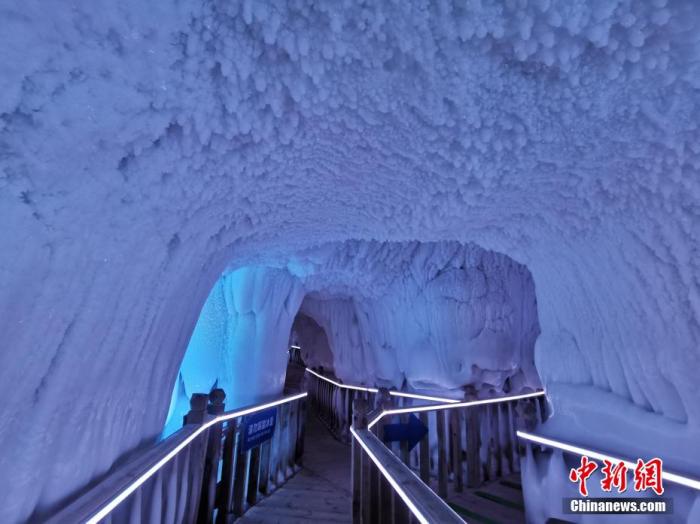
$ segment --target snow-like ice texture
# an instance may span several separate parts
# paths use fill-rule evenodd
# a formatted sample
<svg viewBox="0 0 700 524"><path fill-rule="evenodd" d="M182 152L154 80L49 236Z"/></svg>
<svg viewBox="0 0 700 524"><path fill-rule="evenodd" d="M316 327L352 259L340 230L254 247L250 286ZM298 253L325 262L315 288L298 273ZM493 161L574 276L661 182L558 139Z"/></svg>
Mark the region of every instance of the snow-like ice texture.
<svg viewBox="0 0 700 524"><path fill-rule="evenodd" d="M632 445L700 477L700 388L700 264L698 254L700 179L700 9L694 0L403 2L219 1L190 2L96 1L73 4L2 0L0 23L0 396L4 400L0 421L0 522L15 522L42 515L109 469L118 457L160 434L182 357L206 296L227 265L259 253L282 255L326 242L357 239L471 242L525 264L534 276L541 332L535 351L537 368L552 400L551 432L581 443L595 439L605 450L627 452Z"/></svg>
<svg viewBox="0 0 700 524"><path fill-rule="evenodd" d="M540 386L533 360L534 343L539 331L533 282L527 269L502 255L486 252L480 248L453 242L420 244L411 243L348 242L295 257L290 265L304 267L301 279L307 292L301 311L315 320L328 336L336 375L347 382L428 391L456 390L456 396L463 399L462 385L471 384L481 391L521 391L523 387L535 388Z"/></svg>
<svg viewBox="0 0 700 524"><path fill-rule="evenodd" d="M301 356L306 366L316 368L333 369L333 357L326 334L322 327L312 318L303 313L299 312L295 318L290 336L290 345L296 345L300 347Z"/></svg>
<svg viewBox="0 0 700 524"><path fill-rule="evenodd" d="M242 268L224 275L216 282L204 305L188 345L174 388L164 434L168 435L181 427L183 418L189 409L189 397L194 393L207 393L215 387L222 388L226 394L225 404L230 408L239 407L266 400L280 393L283 389L287 360L287 344L291 327L303 296L300 282L285 270L259 267L255 268Z"/></svg>
<svg viewBox="0 0 700 524"><path fill-rule="evenodd" d="M534 365L534 344L539 331L533 282L526 268L501 255L454 242L432 243L386 243L350 241L330 244L291 255L290 261L280 260L277 268L269 267L240 268L223 276L210 292L188 347L173 393L166 434L180 426L192 392L208 392L216 384L226 391L228 408L239 407L281 393L286 369L286 348L288 340L301 345L303 358L309 366L322 366L350 384L364 384L463 397L462 385L471 384L486 397L502 391L517 393L541 387ZM292 323L301 302L301 312Z"/></svg>

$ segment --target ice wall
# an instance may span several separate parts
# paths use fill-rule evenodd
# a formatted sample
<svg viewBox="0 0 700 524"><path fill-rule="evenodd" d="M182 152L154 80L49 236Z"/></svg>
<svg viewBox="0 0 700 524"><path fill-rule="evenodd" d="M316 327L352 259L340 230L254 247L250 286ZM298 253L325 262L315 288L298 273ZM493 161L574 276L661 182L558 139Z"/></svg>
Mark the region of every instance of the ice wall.
<svg viewBox="0 0 700 524"><path fill-rule="evenodd" d="M119 456L160 433L182 356L205 298L226 266L273 253L289 253L325 242L358 239L474 242L527 265L535 281L542 334L536 346L536 364L553 401L552 431L573 440L599 439L610 452L643 446L645 453L672 457L678 468L700 474L700 393L696 385L700 359L700 268L697 257L700 189L699 16L694 0L480 2L316 3L301 1L186 2L96 1L72 5L3 1L0 38L0 385L3 404L0 420L0 522L15 522L42 515L110 467ZM652 443L642 440L651 426L658 436Z"/></svg>
<svg viewBox="0 0 700 524"><path fill-rule="evenodd" d="M503 255L485 251L477 246L453 242L431 243L387 243L351 241L327 246L293 257L293 265L305 268L300 278L308 292L300 311L316 320L328 336L336 375L348 382L429 391L457 390L456 395L461 398L461 387L469 383L482 391L521 391L523 387L535 388L541 386L534 367L534 343L539 332L534 286L527 269Z"/></svg>
<svg viewBox="0 0 700 524"><path fill-rule="evenodd" d="M226 408L231 409L270 399L282 393L286 373L288 335L303 296L303 290L299 281L286 271L267 267L246 267L224 274L215 284L203 307L184 356L174 388L164 434L169 434L182 427L182 418L189 409L189 399L193 393L207 393L216 386L226 392Z"/></svg>
<svg viewBox="0 0 700 524"><path fill-rule="evenodd" d="M317 367L322 367L326 369L333 369L333 357L326 334L322 327L312 318L303 313L299 312L295 318L290 336L290 345L293 344L301 347L301 356L306 366L314 368Z"/></svg>

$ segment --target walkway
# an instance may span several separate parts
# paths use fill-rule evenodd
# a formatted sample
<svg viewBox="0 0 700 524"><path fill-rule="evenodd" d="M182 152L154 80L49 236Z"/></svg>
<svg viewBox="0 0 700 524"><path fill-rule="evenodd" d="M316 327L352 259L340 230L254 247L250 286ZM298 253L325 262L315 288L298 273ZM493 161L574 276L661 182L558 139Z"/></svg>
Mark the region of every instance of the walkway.
<svg viewBox="0 0 700 524"><path fill-rule="evenodd" d="M332 437L313 411L308 411L303 462L303 469L273 493L248 510L237 522L248 524L299 523L350 523L352 519L351 510L352 497L350 488L351 468L350 447L339 442Z"/></svg>
<svg viewBox="0 0 700 524"><path fill-rule="evenodd" d="M352 497L350 489L351 467L350 448L334 439L313 411L308 411L303 463L304 468L279 489L246 512L243 517L235 522L260 524L321 522L336 523L350 523ZM461 494L454 491L453 483L449 483L447 503L459 514L468 521L483 524L525 524L524 506L519 474L513 474L506 478L487 483L475 489L466 488ZM288 367L285 386L285 394L293 394L303 389L304 367L291 362ZM437 479L431 479L431 487L437 492Z"/></svg>

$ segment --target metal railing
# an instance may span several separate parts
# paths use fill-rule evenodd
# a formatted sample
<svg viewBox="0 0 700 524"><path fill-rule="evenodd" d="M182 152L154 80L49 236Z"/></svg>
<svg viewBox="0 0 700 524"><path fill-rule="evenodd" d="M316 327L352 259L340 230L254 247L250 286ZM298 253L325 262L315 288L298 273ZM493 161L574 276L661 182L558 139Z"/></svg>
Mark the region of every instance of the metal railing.
<svg viewBox="0 0 700 524"><path fill-rule="evenodd" d="M288 362L297 364L301 365L305 365L301 353L301 347L299 346L291 345L288 350Z"/></svg>
<svg viewBox="0 0 700 524"><path fill-rule="evenodd" d="M168 438L144 450L132 459L113 471L104 479L50 519L51 523L141 522L227 522L232 517L239 516L249 507L255 504L260 496L269 493L273 487L283 483L301 466L305 421L306 392L224 413L224 395L222 390L214 390L211 395L195 394L191 400L191 410L185 418L184 427ZM276 422L271 439L245 449L243 432L246 427L246 416L273 409Z"/></svg>
<svg viewBox="0 0 700 524"><path fill-rule="evenodd" d="M373 405L380 388L344 384L337 380L324 375L322 371L306 368L308 391L312 402L322 420L337 437L346 442L350 440L349 430L351 425L353 401L358 398L363 398ZM391 390L385 390L389 396L399 398L404 405L412 405L419 401L423 403L458 403L460 400Z"/></svg>
<svg viewBox="0 0 700 524"><path fill-rule="evenodd" d="M372 415L368 427L381 436L385 425L391 423L405 423L409 415L418 415L421 423L430 430L410 454L406 449L397 450L406 464L417 471L424 482L429 485L432 477L437 479L437 494L444 498L448 496L448 484L452 481L454 491L460 493L465 487L474 488L486 482L520 471L520 454L516 432L518 428L533 427L546 419L545 392L540 391L525 394L484 399L477 399L449 404L395 408L390 399L385 399L377 405L377 412ZM437 458L431 462L429 438L436 442Z"/></svg>
<svg viewBox="0 0 700 524"><path fill-rule="evenodd" d="M516 436L516 418L520 416L519 428L530 429L546 417L543 392L497 398L465 401L344 384L307 368L309 391L237 410L224 412L224 391L214 390L210 395L194 394L182 430L148 448L112 472L103 480L53 517L50 522L225 522L242 515L247 509L284 482L300 467L303 454L307 393L323 419L337 432L346 432L352 445L353 522L463 522L445 502L448 481L454 482L454 491L461 491L464 485L473 486L519 469L517 437L534 441L537 437L520 431ZM382 442L384 425L393 422L405 423L413 412L430 431L412 452L403 443L399 448ZM277 422L270 440L248 446L243 433L248 428L246 417L273 409ZM437 442L437 459L431 464L430 438ZM443 403L428 405L410 405L425 401ZM431 489L431 478L437 479L437 490Z"/></svg>
<svg viewBox="0 0 700 524"><path fill-rule="evenodd" d="M353 426L350 430L353 437L352 446L353 523L381 522L387 524L410 522L418 521L422 524L435 523L462 523L463 521L456 513L367 428L367 403L365 399L356 399L354 405Z"/></svg>
<svg viewBox="0 0 700 524"><path fill-rule="evenodd" d="M546 419L545 396L543 391L505 397L446 403L437 405L405 406L411 399L391 397L386 390L381 390L376 396L375 410L368 413L365 399L355 401L352 434L353 438L353 521L357 523L374 522L406 522L408 510L412 518L420 522L457 522L462 521L443 500L448 498L448 483L452 482L453 492L460 493L465 487L476 487L484 483L520 470L519 462L520 456L516 433L516 427L529 428ZM406 442L381 444L384 437L384 425L397 423L406 424L411 414L418 414L421 423L428 430L415 449L410 451ZM372 460L380 473L367 471L368 466L356 457L359 451L358 444L364 452L373 456ZM420 483L423 488L409 492L402 488L407 478ZM436 443L437 455L432 457L430 441ZM391 468L381 467L386 464L392 464ZM405 405L396 407L397 401Z"/></svg>
<svg viewBox="0 0 700 524"><path fill-rule="evenodd" d="M349 431L352 419L352 408L354 400L360 398L373 402L378 389L361 386L346 385L325 376L319 372L306 367L306 383L311 403L319 417L333 434L342 441L349 442L350 436Z"/></svg>

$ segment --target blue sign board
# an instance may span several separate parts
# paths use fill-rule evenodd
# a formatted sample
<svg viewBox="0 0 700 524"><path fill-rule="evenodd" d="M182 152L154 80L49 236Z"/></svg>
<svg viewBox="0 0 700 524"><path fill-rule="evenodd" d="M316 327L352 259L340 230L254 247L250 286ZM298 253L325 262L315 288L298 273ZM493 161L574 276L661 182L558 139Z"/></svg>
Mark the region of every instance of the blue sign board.
<svg viewBox="0 0 700 524"><path fill-rule="evenodd" d="M428 434L428 428L413 414L411 414L407 423L403 424L389 424L384 426L384 434L383 436L384 442L399 441L407 441L409 451L421 440Z"/></svg>
<svg viewBox="0 0 700 524"><path fill-rule="evenodd" d="M246 451L272 438L274 431L276 420L277 408L272 408L258 412L243 417L242 430L242 450Z"/></svg>

